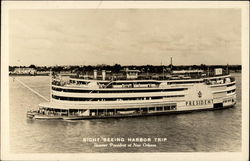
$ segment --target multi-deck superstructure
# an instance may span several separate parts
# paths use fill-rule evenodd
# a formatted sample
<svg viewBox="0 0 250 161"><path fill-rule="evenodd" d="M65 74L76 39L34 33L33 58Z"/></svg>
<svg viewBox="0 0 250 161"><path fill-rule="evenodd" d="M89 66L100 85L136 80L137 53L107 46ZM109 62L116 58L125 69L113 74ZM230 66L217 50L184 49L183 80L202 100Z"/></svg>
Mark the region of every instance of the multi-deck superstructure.
<svg viewBox="0 0 250 161"><path fill-rule="evenodd" d="M96 70L91 78L86 76L84 77L73 78L58 76L53 76L51 83L51 98L50 102L40 103L38 111L30 111L26 114L29 118L42 119L86 119L97 118L118 117L141 116L162 114L186 112L201 110L205 110L220 109L230 107L236 104L236 81L231 75L222 73L222 69L216 69L215 73L212 76L200 70L178 71L172 71L171 75L161 78L150 78L144 79L137 76L140 71L127 69L123 71L124 73L124 77L114 77L107 79L106 71L102 71L101 77L99 78Z"/></svg>

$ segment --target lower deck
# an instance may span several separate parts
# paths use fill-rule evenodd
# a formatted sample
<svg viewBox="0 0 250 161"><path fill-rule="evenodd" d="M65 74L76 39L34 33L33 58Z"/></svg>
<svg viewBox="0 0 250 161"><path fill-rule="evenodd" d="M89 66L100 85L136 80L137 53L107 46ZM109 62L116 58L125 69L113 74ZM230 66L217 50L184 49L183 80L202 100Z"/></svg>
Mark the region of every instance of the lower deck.
<svg viewBox="0 0 250 161"><path fill-rule="evenodd" d="M221 103L217 104L213 104L213 106L205 108L187 109L178 109L177 110L176 105L171 106L155 107L142 108L126 109L98 109L84 110L86 111L73 109L68 110L50 109L48 110L44 109L40 109L36 111L28 111L27 116L27 117L31 119L52 120L78 120L91 119L112 118L132 117L143 116L161 115L170 114L183 113L187 113L195 111L212 110L217 110L232 107L237 103L235 102L231 104L224 105Z"/></svg>

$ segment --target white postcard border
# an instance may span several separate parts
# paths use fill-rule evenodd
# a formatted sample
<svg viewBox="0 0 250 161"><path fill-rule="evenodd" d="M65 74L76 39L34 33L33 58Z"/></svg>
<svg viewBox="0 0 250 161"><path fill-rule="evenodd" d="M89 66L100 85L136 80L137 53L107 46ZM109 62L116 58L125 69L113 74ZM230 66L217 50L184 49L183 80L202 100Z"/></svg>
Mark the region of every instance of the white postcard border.
<svg viewBox="0 0 250 161"><path fill-rule="evenodd" d="M85 1L87 2L79 1L70 2L68 1L41 1L37 2L31 1L4 1L2 4L2 34L1 41L2 39L1 54L2 52L1 61L1 113L1 159L4 160L83 160L133 160L163 160L167 159L182 160L248 160L249 127L248 123L249 117L249 45L249 11L248 2L216 1L197 2L177 1L176 2L170 1L158 1L154 2L150 1L135 1L137 2L129 1ZM36 154L14 154L9 152L9 114L9 88L8 69L9 65L8 22L8 11L11 9L111 9L113 8L180 8L237 8L242 10L242 90L242 152L227 152L205 153L78 153L50 154L46 153Z"/></svg>

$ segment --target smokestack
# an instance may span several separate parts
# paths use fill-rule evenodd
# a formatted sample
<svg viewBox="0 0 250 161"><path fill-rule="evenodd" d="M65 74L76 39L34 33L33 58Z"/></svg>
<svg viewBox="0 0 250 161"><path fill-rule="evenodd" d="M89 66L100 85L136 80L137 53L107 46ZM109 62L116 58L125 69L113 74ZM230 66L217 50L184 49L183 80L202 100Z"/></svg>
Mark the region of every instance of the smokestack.
<svg viewBox="0 0 250 161"><path fill-rule="evenodd" d="M97 79L97 70L94 70L94 79Z"/></svg>
<svg viewBox="0 0 250 161"><path fill-rule="evenodd" d="M105 80L106 76L106 74L105 70L102 70L102 80Z"/></svg>
<svg viewBox="0 0 250 161"><path fill-rule="evenodd" d="M170 63L172 67L172 56L171 58L171 62Z"/></svg>

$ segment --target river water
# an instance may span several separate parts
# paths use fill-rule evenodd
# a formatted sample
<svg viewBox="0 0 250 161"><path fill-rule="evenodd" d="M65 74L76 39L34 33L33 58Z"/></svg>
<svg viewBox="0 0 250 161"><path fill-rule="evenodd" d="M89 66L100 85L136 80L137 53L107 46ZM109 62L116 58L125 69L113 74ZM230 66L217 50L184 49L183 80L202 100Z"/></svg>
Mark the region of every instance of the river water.
<svg viewBox="0 0 250 161"><path fill-rule="evenodd" d="M32 108L37 108L37 105L45 100L35 94L11 77L9 81L10 87L10 149L12 153L78 153L101 152L218 152L225 151L230 152L241 151L241 74L231 74L236 77L237 83L237 103L235 107L223 110L198 112L186 114L179 114L160 116L141 117L133 118L100 119L92 120L70 121L54 121L28 120L26 117L26 110ZM113 144L128 144L127 140L130 138L148 138L153 140L155 138L167 138L167 141L151 142L146 142L154 147L145 146L139 147L115 147L111 146L105 147L95 147L93 142L85 142L82 140L88 138L117 138L125 139L125 142L113 142ZM23 82L31 88L39 93L49 99L49 77L45 76L25 76L16 78ZM145 143L138 142L141 145Z"/></svg>

